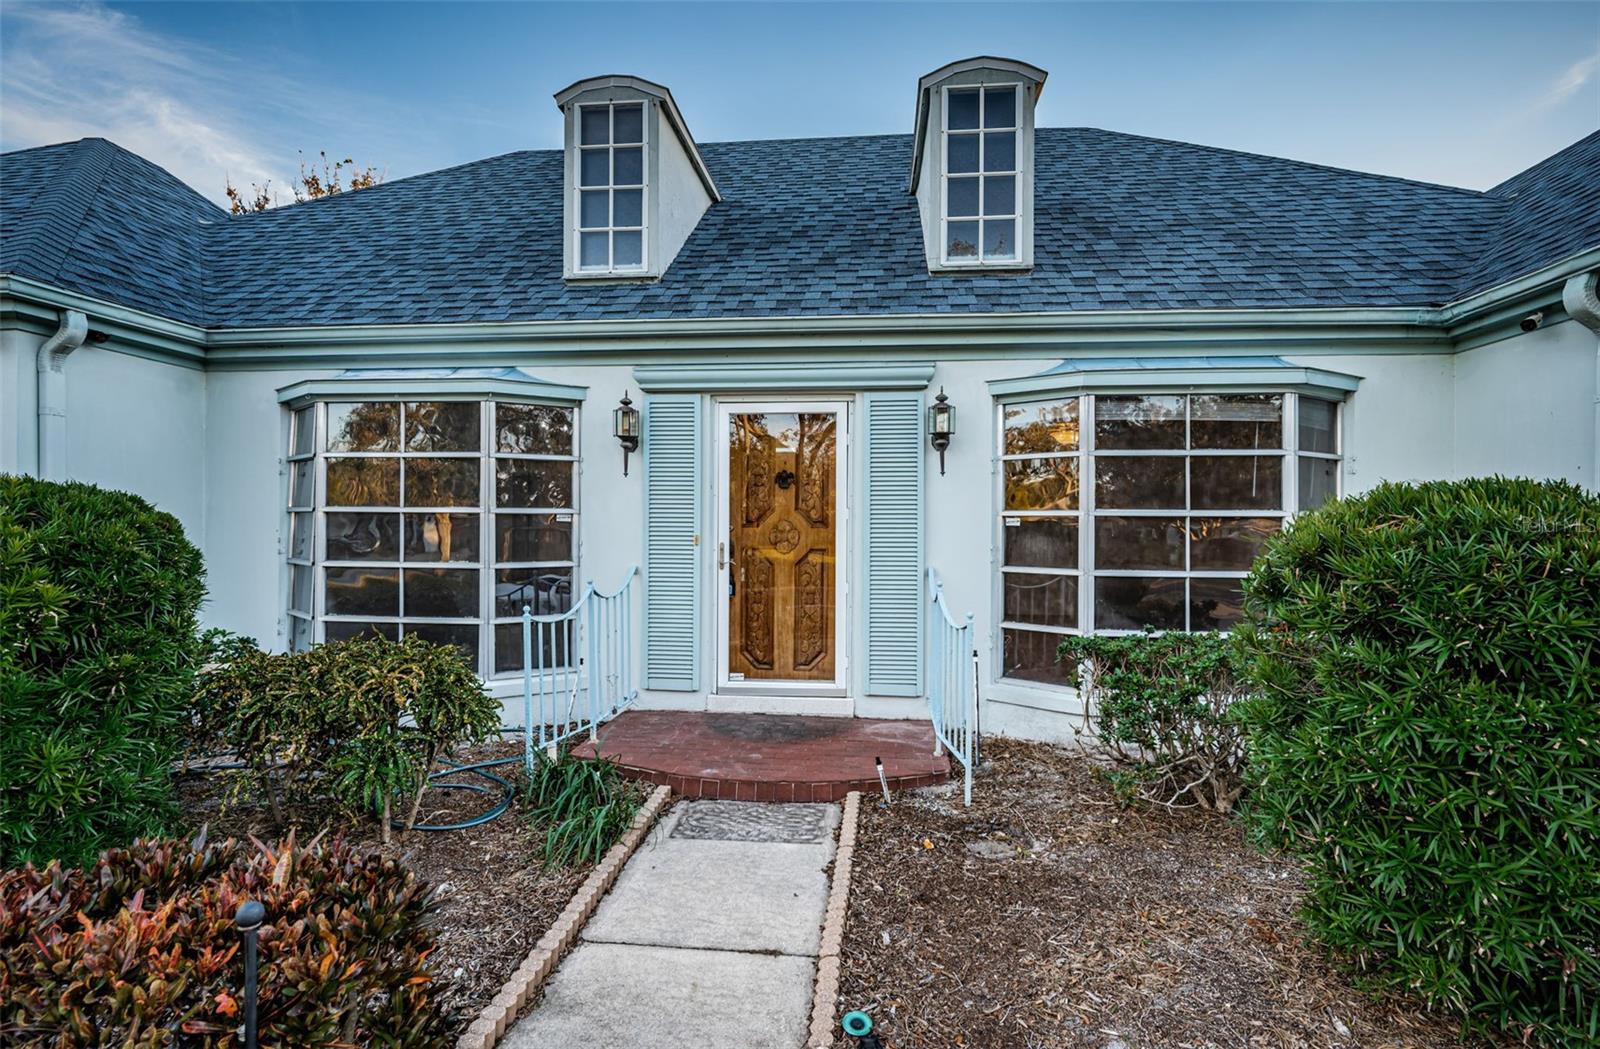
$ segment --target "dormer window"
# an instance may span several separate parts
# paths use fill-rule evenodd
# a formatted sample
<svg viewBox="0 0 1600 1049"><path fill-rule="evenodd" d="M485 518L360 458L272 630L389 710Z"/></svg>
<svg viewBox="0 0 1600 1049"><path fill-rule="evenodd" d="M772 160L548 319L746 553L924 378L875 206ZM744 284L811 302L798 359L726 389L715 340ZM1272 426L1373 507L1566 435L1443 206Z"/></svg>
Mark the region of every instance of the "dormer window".
<svg viewBox="0 0 1600 1049"><path fill-rule="evenodd" d="M646 217L647 174L645 162L646 126L643 103L578 105L579 131L577 177L579 212L575 251L580 273L642 272L645 268L647 224Z"/></svg>
<svg viewBox="0 0 1600 1049"><path fill-rule="evenodd" d="M926 261L930 273L1025 271L1033 266L1034 223L1033 146L1035 109L1047 74L1043 69L1010 59L982 56L951 63L919 79L910 191L916 198L923 232Z"/></svg>
<svg viewBox="0 0 1600 1049"><path fill-rule="evenodd" d="M1020 257L1018 245L1021 112L1018 83L997 86L949 87L944 88L943 171L943 263L948 266L1016 264Z"/></svg>
<svg viewBox="0 0 1600 1049"><path fill-rule="evenodd" d="M720 199L711 175L672 97L665 87L633 76L611 75L580 80L555 95L564 118L564 224L563 273L568 281L644 281L662 277L706 211Z"/></svg>

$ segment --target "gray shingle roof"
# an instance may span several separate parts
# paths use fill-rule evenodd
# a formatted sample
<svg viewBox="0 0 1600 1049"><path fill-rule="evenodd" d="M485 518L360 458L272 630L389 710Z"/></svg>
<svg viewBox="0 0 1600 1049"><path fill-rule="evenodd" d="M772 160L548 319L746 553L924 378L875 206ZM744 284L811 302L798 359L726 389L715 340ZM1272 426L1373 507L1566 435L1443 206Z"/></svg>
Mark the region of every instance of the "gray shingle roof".
<svg viewBox="0 0 1600 1049"><path fill-rule="evenodd" d="M1490 190L1489 194L1504 203L1501 222L1492 233L1486 250L1466 277L1463 290L1469 293L1493 286L1600 244L1600 132L1596 132Z"/></svg>
<svg viewBox="0 0 1600 1049"><path fill-rule="evenodd" d="M0 154L0 272L16 274L184 322L205 324L206 317L204 237L227 214L160 167L101 138Z"/></svg>
<svg viewBox="0 0 1600 1049"><path fill-rule="evenodd" d="M570 285L562 279L561 151L515 152L329 199L246 216L228 216L155 166L100 139L20 151L0 157L5 199L0 225L0 269L208 327L629 318L1435 305L1600 245L1600 132L1486 194L1091 128L1037 132L1035 266L1029 274L928 274L915 201L903 188L912 145L909 135L705 144L701 149L725 199L707 212L662 280L646 283Z"/></svg>

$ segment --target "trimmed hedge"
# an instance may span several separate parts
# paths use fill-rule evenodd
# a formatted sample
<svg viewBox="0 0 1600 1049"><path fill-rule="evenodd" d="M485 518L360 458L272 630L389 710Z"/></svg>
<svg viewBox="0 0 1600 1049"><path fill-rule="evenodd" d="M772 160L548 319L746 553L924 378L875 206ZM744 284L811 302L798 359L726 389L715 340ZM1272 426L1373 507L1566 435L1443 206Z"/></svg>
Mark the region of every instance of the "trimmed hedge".
<svg viewBox="0 0 1600 1049"><path fill-rule="evenodd" d="M35 861L89 859L104 845L117 845L167 829L174 814L169 764L180 755L199 651L197 612L205 593L201 556L174 519L135 495L79 484L0 475L0 867Z"/></svg>
<svg viewBox="0 0 1600 1049"><path fill-rule="evenodd" d="M434 941L427 920L435 907L427 886L397 862L355 852L342 843L296 847L292 837L281 846L151 840L107 852L88 869L28 868L0 874L0 1043L38 1046L236 1047L242 1015L244 962L234 914L245 899L263 903L267 917L260 934L259 1010L261 1045L306 1047L371 1045L417 1049L447 1044L446 1023L426 960Z"/></svg>
<svg viewBox="0 0 1600 1049"><path fill-rule="evenodd" d="M1250 726L1251 823L1266 838L1309 860L1308 924L1315 934L1363 968L1485 1025L1503 1027L1544 1045L1594 1045L1600 1031L1600 498L1564 483L1493 478L1412 486L1393 483L1307 514L1269 545L1245 584L1247 620L1235 633L1260 696L1241 705Z"/></svg>

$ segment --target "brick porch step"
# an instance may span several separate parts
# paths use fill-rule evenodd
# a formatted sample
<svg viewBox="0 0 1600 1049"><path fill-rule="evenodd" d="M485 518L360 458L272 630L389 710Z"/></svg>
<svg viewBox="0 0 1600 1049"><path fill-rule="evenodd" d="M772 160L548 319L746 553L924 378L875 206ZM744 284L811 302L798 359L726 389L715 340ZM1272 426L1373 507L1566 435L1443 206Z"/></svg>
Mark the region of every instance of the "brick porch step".
<svg viewBox="0 0 1600 1049"><path fill-rule="evenodd" d="M876 794L880 789L873 758L882 758L891 791L932 785L950 778L950 762L943 754L935 758L933 729L927 721L642 710L626 712L600 728L599 753L618 764L627 777L667 785L683 796L731 800L791 802L828 802L840 800L852 790ZM578 756L594 757L595 747L587 742L573 749Z"/></svg>

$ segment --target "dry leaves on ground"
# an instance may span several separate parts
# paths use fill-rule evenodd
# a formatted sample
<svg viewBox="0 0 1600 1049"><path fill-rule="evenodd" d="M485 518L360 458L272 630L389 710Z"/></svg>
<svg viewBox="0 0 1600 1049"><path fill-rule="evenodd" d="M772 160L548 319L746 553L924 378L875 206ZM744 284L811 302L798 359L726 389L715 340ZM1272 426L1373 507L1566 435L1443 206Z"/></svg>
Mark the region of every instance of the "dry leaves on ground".
<svg viewBox="0 0 1600 1049"><path fill-rule="evenodd" d="M953 1049L1268 1047L1275 1049L1487 1045L1461 1041L1456 1022L1401 999L1369 999L1304 936L1295 915L1301 883L1291 859L1259 853L1245 841L1238 821L1212 815L1122 808L1088 761L1063 749L996 738L984 741L987 766L977 781L970 810L947 788L902 795L891 809L864 797L844 948L841 1008L869 1011L888 1049Z"/></svg>

